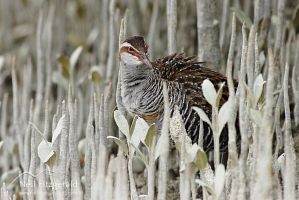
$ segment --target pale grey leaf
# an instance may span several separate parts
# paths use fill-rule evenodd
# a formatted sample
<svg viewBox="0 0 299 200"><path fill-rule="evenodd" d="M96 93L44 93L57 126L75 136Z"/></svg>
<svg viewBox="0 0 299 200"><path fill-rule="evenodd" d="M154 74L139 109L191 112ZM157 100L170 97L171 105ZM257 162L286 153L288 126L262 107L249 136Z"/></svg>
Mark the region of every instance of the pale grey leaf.
<svg viewBox="0 0 299 200"><path fill-rule="evenodd" d="M231 105L231 101L228 101L224 103L220 109L218 117L218 123L219 127L218 128L220 134L225 125L227 123L230 116L230 112L232 104Z"/></svg>
<svg viewBox="0 0 299 200"><path fill-rule="evenodd" d="M84 47L80 46L76 48L73 52L70 57L70 65L72 70L73 70L76 64L83 49L83 48Z"/></svg>
<svg viewBox="0 0 299 200"><path fill-rule="evenodd" d="M258 101L260 98L263 92L263 90L265 82L263 79L262 74L259 74L256 79L254 83L253 90L254 95L256 103L257 101L258 103Z"/></svg>
<svg viewBox="0 0 299 200"><path fill-rule="evenodd" d="M190 147L192 148L187 149L187 159L189 162L193 162L194 161L196 157L197 151L199 147L197 144L194 144Z"/></svg>
<svg viewBox="0 0 299 200"><path fill-rule="evenodd" d="M211 122L207 115L206 114L201 108L197 107L192 107L192 109L194 109L197 113L201 119L201 120L205 122L211 126Z"/></svg>
<svg viewBox="0 0 299 200"><path fill-rule="evenodd" d="M154 140L155 140L155 139L157 132L157 128L155 124L153 124L149 127L148 132L143 142L144 142L145 145L149 148L151 148Z"/></svg>
<svg viewBox="0 0 299 200"><path fill-rule="evenodd" d="M116 137L112 136L107 136L107 139L110 139L118 145L118 147L122 149L125 155L128 155L128 148L127 146L123 141Z"/></svg>
<svg viewBox="0 0 299 200"><path fill-rule="evenodd" d="M40 144L38 146L38 155L41 161L44 163L48 162L50 158L54 155L54 152L52 148L51 143L44 140L42 140Z"/></svg>
<svg viewBox="0 0 299 200"><path fill-rule="evenodd" d="M64 126L64 124L65 120L64 122L65 115L63 115L59 120L56 127L53 132L52 137L52 143L53 145L59 135L61 134L63 126Z"/></svg>
<svg viewBox="0 0 299 200"><path fill-rule="evenodd" d="M130 138L129 131L129 126L127 121L125 117L119 110L115 110L114 113L114 118L117 125L119 129L127 138L128 139Z"/></svg>
<svg viewBox="0 0 299 200"><path fill-rule="evenodd" d="M141 118L138 117L136 121L136 123L134 128L133 133L131 137L131 141L130 141L134 146L138 147L140 142L140 141L144 141L146 137L149 127L149 126L146 121Z"/></svg>
<svg viewBox="0 0 299 200"><path fill-rule="evenodd" d="M286 154L284 153L280 155L277 159L277 165L278 169L283 171L285 167L286 161Z"/></svg>
<svg viewBox="0 0 299 200"><path fill-rule="evenodd" d="M146 156L140 151L140 149L132 144L133 147L136 152L137 156L137 158L139 158L147 167L148 165L148 160Z"/></svg>
<svg viewBox="0 0 299 200"><path fill-rule="evenodd" d="M203 94L205 98L208 102L210 105L214 106L215 104L217 94L214 86L210 80L209 79L205 79L202 84L202 88Z"/></svg>

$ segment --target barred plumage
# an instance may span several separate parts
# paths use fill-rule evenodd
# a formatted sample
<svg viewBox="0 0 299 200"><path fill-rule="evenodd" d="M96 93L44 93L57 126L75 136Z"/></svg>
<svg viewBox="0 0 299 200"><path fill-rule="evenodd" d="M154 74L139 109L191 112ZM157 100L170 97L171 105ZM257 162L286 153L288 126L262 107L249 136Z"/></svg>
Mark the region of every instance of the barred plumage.
<svg viewBox="0 0 299 200"><path fill-rule="evenodd" d="M208 79L214 84L216 89L224 82L226 83L226 77L219 73L211 70L206 67L207 63L196 61L196 57L185 57L184 53L175 54L150 62L147 57L147 46L142 36L135 36L125 40L120 49L120 57L122 65L120 69L122 74L121 81L121 93L124 105L129 112L141 116L150 123L155 122L159 125L162 121L163 117L163 104L162 83L164 80L167 84L169 94L170 106L170 110L173 112L175 106L178 106L187 132L191 139L194 143L198 142L200 119L198 115L191 107L196 106L202 108L210 119L212 112L211 107L204 97L201 89L201 85L204 80ZM213 136L209 126L204 123L204 137L203 146L205 151L209 151L213 150ZM223 133L220 138L220 150L226 152L228 139L227 133ZM228 98L228 89L226 84L223 89L223 95L219 105L222 105Z"/></svg>

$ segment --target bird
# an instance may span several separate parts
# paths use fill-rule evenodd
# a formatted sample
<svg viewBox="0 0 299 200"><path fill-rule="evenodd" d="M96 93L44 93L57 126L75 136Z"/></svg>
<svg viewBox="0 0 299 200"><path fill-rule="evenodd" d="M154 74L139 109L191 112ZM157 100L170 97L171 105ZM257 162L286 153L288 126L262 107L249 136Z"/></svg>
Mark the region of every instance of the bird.
<svg viewBox="0 0 299 200"><path fill-rule="evenodd" d="M180 113L187 133L193 143L198 143L200 123L200 118L196 111L192 107L200 107L207 115L211 120L212 110L211 106L203 96L202 84L205 79L209 79L214 85L216 89L220 87L220 84L226 83L223 87L223 94L220 100L220 106L224 104L228 99L228 89L226 77L220 73L212 70L208 67L208 63L198 61L196 56L189 57L182 53L176 53L150 61L148 53L148 46L143 36L132 36L123 41L119 47L120 71L121 76L120 79L120 94L122 99L123 105L127 111L133 115L136 115L142 118L147 122L161 124L163 120L164 107L163 90L163 82L166 83L168 91L170 112L172 116L176 105ZM203 148L205 152L211 152L214 148L212 131L209 125L204 122ZM226 133L222 133L220 137L220 152L227 152L228 144L228 136L226 127Z"/></svg>

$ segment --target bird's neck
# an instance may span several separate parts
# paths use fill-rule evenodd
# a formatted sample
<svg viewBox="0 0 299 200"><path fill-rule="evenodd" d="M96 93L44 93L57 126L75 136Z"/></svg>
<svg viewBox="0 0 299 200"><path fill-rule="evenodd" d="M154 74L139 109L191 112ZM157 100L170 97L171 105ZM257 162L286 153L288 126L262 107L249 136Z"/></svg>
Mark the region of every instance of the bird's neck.
<svg viewBox="0 0 299 200"><path fill-rule="evenodd" d="M136 114L140 116L149 115L151 116L156 114L160 109L163 99L162 92L161 94L162 88L162 80L159 79L151 66L143 65L133 66L129 66L121 65L120 68L121 92L122 102L125 108L131 113Z"/></svg>
<svg viewBox="0 0 299 200"><path fill-rule="evenodd" d="M144 64L138 65L128 65L122 64L120 68L121 72L121 77L123 84L133 86L142 85L146 84L149 80L149 78L153 76L154 74L152 67L148 66Z"/></svg>

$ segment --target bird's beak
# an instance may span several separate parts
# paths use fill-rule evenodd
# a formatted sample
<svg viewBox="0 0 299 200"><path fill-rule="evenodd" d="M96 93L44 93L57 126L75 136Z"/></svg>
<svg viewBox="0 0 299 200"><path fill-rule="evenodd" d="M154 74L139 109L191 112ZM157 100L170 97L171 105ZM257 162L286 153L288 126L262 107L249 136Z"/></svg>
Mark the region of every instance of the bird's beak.
<svg viewBox="0 0 299 200"><path fill-rule="evenodd" d="M149 59L145 53L143 53L142 56L142 62L147 65L149 66L153 66L152 65Z"/></svg>

